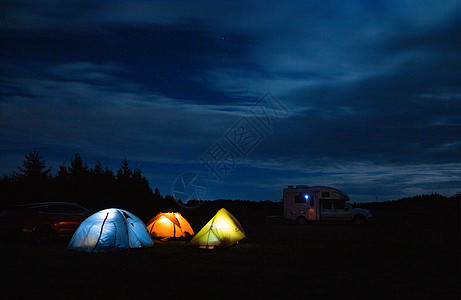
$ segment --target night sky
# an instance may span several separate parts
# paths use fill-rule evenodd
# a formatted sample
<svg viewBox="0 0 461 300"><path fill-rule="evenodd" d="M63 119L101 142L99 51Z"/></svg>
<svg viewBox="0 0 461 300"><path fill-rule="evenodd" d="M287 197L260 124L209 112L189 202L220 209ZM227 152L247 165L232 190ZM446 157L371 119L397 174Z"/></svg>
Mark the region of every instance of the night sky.
<svg viewBox="0 0 461 300"><path fill-rule="evenodd" d="M78 152L91 167L98 161L117 170L125 157L133 168L140 168L153 187L158 187L162 195L171 194L175 180L183 173L198 174L207 182L208 192L204 199L281 200L283 186L300 184L333 186L349 194L352 201L388 200L434 192L449 196L461 191L461 8L459 1L301 1L297 3L246 1L107 1L2 1L0 47L0 173L9 174L16 169L30 150L38 150L54 172Z"/></svg>

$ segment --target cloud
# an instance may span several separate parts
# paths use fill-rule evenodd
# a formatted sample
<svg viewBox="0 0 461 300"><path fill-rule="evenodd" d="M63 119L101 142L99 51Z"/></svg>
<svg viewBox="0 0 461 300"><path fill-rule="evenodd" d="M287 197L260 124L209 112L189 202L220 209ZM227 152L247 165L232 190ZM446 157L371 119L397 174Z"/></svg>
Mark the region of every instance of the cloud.
<svg viewBox="0 0 461 300"><path fill-rule="evenodd" d="M350 195L352 202L375 201L377 196L380 201L397 199L403 195L431 194L436 190L440 193L452 195L458 192L461 181L459 173L460 164L453 163L430 165L423 164L403 165L378 164L374 162L367 161L329 162L324 165L313 164L309 165L294 162L286 164L275 162L278 166L273 165L253 170L251 165L242 164L237 166L235 172L226 185L244 186L252 189L254 194L260 194L260 199L264 199L276 194L280 196L283 189L289 185L306 184L313 186L318 185L335 186ZM245 173L250 173L260 175L248 178L241 175ZM262 176L266 180L259 180Z"/></svg>
<svg viewBox="0 0 461 300"><path fill-rule="evenodd" d="M22 77L18 71L15 78L3 78L11 90L20 91L15 96L4 92L1 113L2 125L1 130L2 136L10 141L5 147L13 149L20 144L40 144L44 141L51 146L67 146L71 152L85 150L99 155L103 153L112 158L129 154L132 158L148 156L150 160L176 161L196 159L198 149L205 147L206 136L219 136L224 125L230 126L233 119L248 108L243 104L231 105L200 105L167 98L147 91L140 86L134 91L135 84L129 81L125 81L110 74L113 70L120 71L120 67L94 64L86 62L82 63L50 66L35 76ZM48 73L47 79L42 77L42 73Z"/></svg>

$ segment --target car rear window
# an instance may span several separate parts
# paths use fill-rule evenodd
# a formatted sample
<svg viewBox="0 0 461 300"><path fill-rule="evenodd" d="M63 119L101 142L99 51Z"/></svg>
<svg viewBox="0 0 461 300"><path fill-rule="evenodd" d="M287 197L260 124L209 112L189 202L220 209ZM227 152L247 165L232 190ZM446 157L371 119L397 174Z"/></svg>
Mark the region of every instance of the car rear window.
<svg viewBox="0 0 461 300"><path fill-rule="evenodd" d="M14 207L16 208L11 208L3 210L0 214L1 217L6 218L21 216L25 215L28 211L27 209L20 207Z"/></svg>
<svg viewBox="0 0 461 300"><path fill-rule="evenodd" d="M13 210L5 210L1 212L0 215L2 217L8 217L15 216L19 213L17 211Z"/></svg>

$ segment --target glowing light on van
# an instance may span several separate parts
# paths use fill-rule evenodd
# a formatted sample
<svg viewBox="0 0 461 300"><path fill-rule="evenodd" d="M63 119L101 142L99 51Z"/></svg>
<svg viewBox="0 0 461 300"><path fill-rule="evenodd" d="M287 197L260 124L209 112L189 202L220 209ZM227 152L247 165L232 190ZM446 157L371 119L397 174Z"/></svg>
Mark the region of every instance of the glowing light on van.
<svg viewBox="0 0 461 300"><path fill-rule="evenodd" d="M309 195L305 194L307 195L304 195L304 197L307 201L309 199Z"/></svg>

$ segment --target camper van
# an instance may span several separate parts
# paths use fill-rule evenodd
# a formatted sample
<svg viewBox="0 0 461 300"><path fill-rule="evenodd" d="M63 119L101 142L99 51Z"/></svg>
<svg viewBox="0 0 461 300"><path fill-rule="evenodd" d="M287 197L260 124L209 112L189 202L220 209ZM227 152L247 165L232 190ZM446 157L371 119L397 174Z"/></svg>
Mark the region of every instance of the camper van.
<svg viewBox="0 0 461 300"><path fill-rule="evenodd" d="M308 222L324 220L327 221L351 221L361 226L372 218L370 211L365 209L354 208L345 202L350 200L346 194L332 187L320 186L314 186L299 185L295 186L289 186L283 190L284 218L291 220L295 220L300 224L304 224Z"/></svg>

